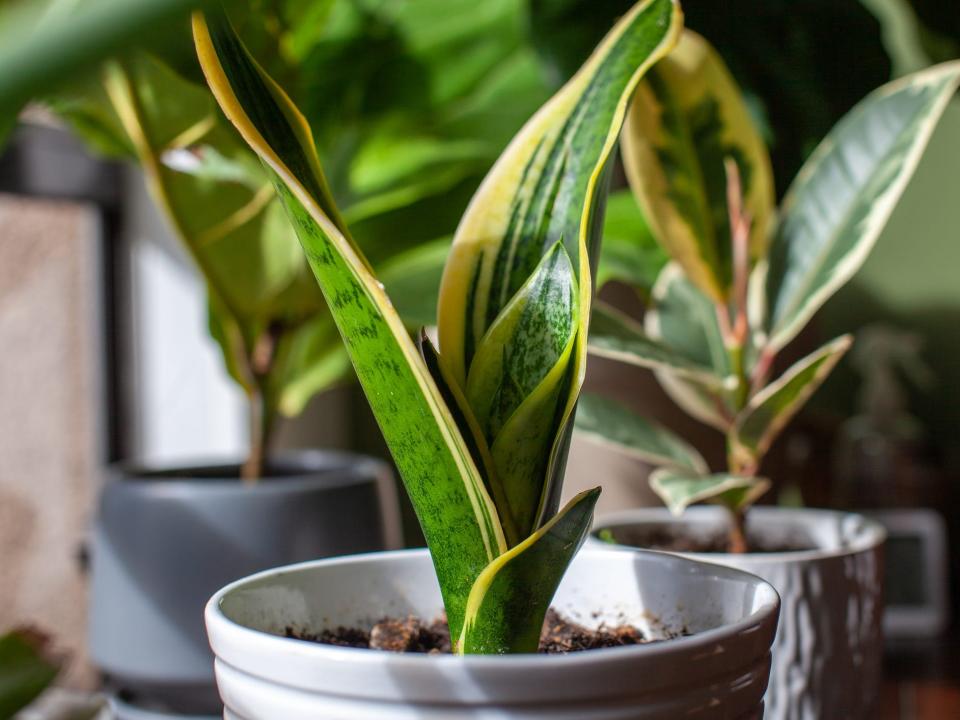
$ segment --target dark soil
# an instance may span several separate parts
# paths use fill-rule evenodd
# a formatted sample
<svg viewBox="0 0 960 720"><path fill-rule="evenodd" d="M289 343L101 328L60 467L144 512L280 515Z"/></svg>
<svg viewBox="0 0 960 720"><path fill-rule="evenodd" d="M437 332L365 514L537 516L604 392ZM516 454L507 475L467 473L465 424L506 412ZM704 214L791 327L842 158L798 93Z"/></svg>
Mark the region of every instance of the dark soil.
<svg viewBox="0 0 960 720"><path fill-rule="evenodd" d="M601 540L634 547L672 552L703 553L730 553L728 535L719 530L707 534L691 535L682 528L663 527L631 527L602 529L598 535ZM747 542L750 553L772 553L808 551L817 549L817 545L808 536L798 533L784 537L771 538L747 529Z"/></svg>
<svg viewBox="0 0 960 720"><path fill-rule="evenodd" d="M386 618L375 624L369 630L341 627L316 633L299 632L290 626L286 628L286 637L332 645L397 652L438 654L451 652L449 631L444 617L425 624L418 618L411 616L404 619ZM578 651L656 642L645 637L639 629L631 625L621 625L610 627L603 625L596 629L591 629L565 618L552 608L547 613L541 636L539 653L562 654Z"/></svg>

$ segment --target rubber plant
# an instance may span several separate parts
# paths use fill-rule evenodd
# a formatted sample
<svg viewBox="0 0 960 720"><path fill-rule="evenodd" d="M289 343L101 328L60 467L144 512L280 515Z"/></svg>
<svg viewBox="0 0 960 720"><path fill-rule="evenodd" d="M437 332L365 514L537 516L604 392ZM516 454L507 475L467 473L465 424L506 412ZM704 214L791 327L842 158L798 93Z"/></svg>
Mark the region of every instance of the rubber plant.
<svg viewBox="0 0 960 720"><path fill-rule="evenodd" d="M608 305L594 308L589 349L593 354L652 369L666 392L686 413L725 434L728 460L724 470L712 474L702 456L682 438L614 401L596 396L583 397L576 421L577 429L590 438L619 447L655 465L649 483L672 511L679 514L692 503L705 501L725 506L731 514L730 550L746 552L745 512L771 485L759 472L763 458L784 427L814 393L851 345L851 335L839 336L775 375L774 361L828 299L860 269L911 178L935 126L960 81L960 63L945 64L892 82L871 93L838 122L802 167L775 216L769 156L740 93L718 54L699 36L687 30L673 52L650 71L638 89L623 132L623 156L629 182L647 223L644 227L670 258L655 282L642 325Z"/></svg>
<svg viewBox="0 0 960 720"><path fill-rule="evenodd" d="M286 94L253 60L223 15L194 16L194 34L201 65L219 105L266 166L324 294L415 509L431 552L457 653L535 652L548 602L589 529L599 488L582 493L558 512L560 484L586 359L586 336L592 293L591 266L598 252L609 165L630 96L646 68L670 49L680 29L681 13L674 0L643 0L621 19L579 72L525 124L481 184L459 225L444 271L439 303L439 351L422 332L415 344L354 240L332 198L314 149L310 128Z"/></svg>

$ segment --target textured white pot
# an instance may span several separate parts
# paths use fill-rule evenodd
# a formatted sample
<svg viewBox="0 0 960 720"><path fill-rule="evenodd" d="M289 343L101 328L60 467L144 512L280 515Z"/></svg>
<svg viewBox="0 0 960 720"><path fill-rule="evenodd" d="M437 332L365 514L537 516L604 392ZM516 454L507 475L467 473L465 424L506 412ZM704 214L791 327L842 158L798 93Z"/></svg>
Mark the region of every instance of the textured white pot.
<svg viewBox="0 0 960 720"><path fill-rule="evenodd" d="M766 702L768 720L864 720L876 718L882 659L882 599L884 530L877 523L857 514L820 510L801 510L757 507L748 512L748 526L773 539L789 539L801 534L810 538L817 549L800 552L745 554L684 554L692 558L738 568L768 580L778 590L783 604L773 653L773 665ZM726 513L718 507L695 507L676 518L663 508L642 508L604 515L595 525L595 529L682 527L694 535L707 536L726 526ZM603 544L591 539L592 547Z"/></svg>
<svg viewBox="0 0 960 720"><path fill-rule="evenodd" d="M769 647L775 633L779 601L771 585L745 573L662 554L599 549L580 552L554 598L554 607L583 623L632 622L654 635L682 627L696 634L660 643L560 655L470 656L411 655L320 645L281 637L286 627L308 630L365 624L387 615L435 618L443 609L430 558L426 550L381 553L317 561L261 573L228 586L212 598L206 609L207 629L216 658L216 676L228 720L494 720L595 720L760 719L769 669Z"/></svg>

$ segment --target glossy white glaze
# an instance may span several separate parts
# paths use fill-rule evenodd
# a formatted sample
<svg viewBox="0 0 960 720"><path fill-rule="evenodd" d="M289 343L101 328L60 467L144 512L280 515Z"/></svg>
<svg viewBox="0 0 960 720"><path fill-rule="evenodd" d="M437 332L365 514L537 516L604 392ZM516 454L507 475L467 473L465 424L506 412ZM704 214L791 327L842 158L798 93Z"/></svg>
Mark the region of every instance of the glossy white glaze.
<svg viewBox="0 0 960 720"><path fill-rule="evenodd" d="M370 622L386 615L436 616L443 609L428 552L406 551L323 560L262 573L227 587L209 602L206 613L208 632L217 660L217 681L230 718L237 720L413 720L504 720L636 720L760 718L769 667L769 647L775 631L779 600L769 584L741 572L661 554L599 549L580 552L555 596L554 607L586 624L631 621L655 636L685 628L694 635L659 643L558 656L526 655L505 657L404 655L319 645L280 637L287 626L308 630Z"/></svg>

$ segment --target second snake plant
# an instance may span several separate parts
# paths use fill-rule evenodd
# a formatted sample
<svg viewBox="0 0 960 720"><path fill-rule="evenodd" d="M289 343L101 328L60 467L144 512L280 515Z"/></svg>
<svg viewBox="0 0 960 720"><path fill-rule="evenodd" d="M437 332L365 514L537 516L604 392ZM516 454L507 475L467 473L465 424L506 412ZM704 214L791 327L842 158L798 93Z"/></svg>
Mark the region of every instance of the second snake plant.
<svg viewBox="0 0 960 720"><path fill-rule="evenodd" d="M647 68L671 49L681 29L681 13L675 0L642 0L619 21L576 75L528 121L486 177L463 217L445 268L439 303L439 351L424 334L414 343L355 242L328 190L308 124L280 87L260 69L222 15L194 16L194 36L204 74L222 109L267 168L325 296L416 511L433 559L457 653L536 652L545 612L562 577L588 531L599 489L584 492L558 511L560 490L575 409L585 370L586 338L610 160L633 91Z"/></svg>

